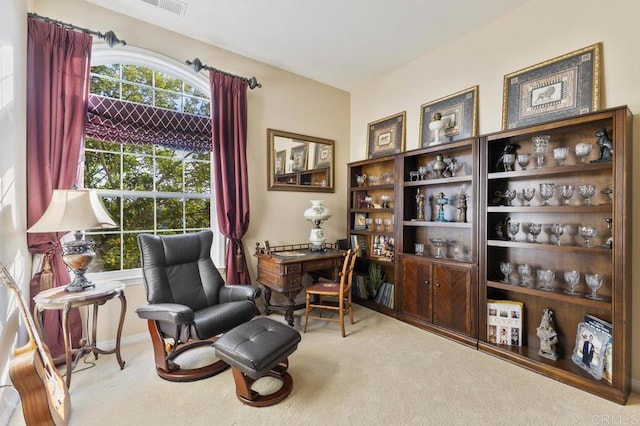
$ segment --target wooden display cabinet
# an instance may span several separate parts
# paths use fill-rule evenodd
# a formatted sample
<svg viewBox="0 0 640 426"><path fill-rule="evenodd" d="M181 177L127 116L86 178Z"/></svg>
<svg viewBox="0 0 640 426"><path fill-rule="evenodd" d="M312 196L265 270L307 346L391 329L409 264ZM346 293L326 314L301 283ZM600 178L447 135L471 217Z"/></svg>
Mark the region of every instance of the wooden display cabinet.
<svg viewBox="0 0 640 426"><path fill-rule="evenodd" d="M630 390L631 212L631 114L625 106L558 121L492 134L480 138L482 173L480 197L482 223L480 251L479 348L563 382L619 403L625 403ZM578 326L586 315L592 315L613 324L612 381L598 380L572 361ZM499 345L488 341L486 304L488 299L520 301L524 304L522 346ZM544 309L552 309L558 338L557 349L560 358L556 361L538 355L540 340L536 334ZM516 163L513 170L505 171L499 160L507 144L516 144L518 153L531 152L531 163L524 169ZM585 273L604 275L604 284L598 292L604 300L586 299ZM600 153L595 133L605 128L613 142L613 159L599 162ZM543 167L536 167L536 158L533 154L532 136L550 135ZM580 272L579 296L566 294L567 286L564 280L564 271L576 270ZM550 269L556 272L551 291L542 290L536 276L536 269ZM596 227L597 235L593 240L595 247L586 247L577 230L581 224ZM593 144L593 151L583 164L575 153L575 145L585 142ZM589 206L578 192L578 186L586 184L596 185L596 192ZM530 264L532 272L525 287L521 285L516 270L519 264ZM544 183L552 183L556 187L546 206L540 195L540 185ZM556 165L553 152L557 147L568 147L570 152L563 165ZM573 185L575 189L568 205L564 205L558 189L561 185ZM567 225L558 245L548 226L555 222ZM500 262L510 262L513 266L509 284L502 281ZM530 223L542 224L542 231L534 243L528 231ZM523 188L535 188L536 194L528 206L521 197ZM520 222L519 231L514 235L507 235L505 222ZM517 197L509 204L503 196L507 189L516 191ZM610 235L613 239L612 247L605 244ZM605 193L608 187L614 189L612 196ZM608 230L607 221L612 218L612 229Z"/></svg>

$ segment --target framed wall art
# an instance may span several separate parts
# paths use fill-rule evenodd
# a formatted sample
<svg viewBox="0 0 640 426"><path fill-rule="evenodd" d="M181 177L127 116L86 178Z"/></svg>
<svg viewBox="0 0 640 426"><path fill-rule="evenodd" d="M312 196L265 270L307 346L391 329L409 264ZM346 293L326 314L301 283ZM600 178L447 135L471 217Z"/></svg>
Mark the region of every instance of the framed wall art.
<svg viewBox="0 0 640 426"><path fill-rule="evenodd" d="M274 172L276 175L283 174L285 173L286 159L286 150L283 150L276 152L275 159L275 163Z"/></svg>
<svg viewBox="0 0 640 426"><path fill-rule="evenodd" d="M406 111L384 118L368 124L368 158L373 158L398 153L404 151L405 145L405 131Z"/></svg>
<svg viewBox="0 0 640 426"><path fill-rule="evenodd" d="M425 147L442 143L455 141L479 135L478 134L478 85L467 89L463 90L431 102L426 103L421 106L421 120L420 125L421 147ZM440 114L440 120L444 123L442 128L437 135L435 130L431 130L429 124L433 121L436 114Z"/></svg>
<svg viewBox="0 0 640 426"><path fill-rule="evenodd" d="M291 154L293 158L293 164L292 171L303 171L307 170L308 147L306 143L301 145L298 145L291 148Z"/></svg>
<svg viewBox="0 0 640 426"><path fill-rule="evenodd" d="M327 168L331 166L332 152L332 145L324 145L315 143L315 150L314 154L315 162L314 169Z"/></svg>
<svg viewBox="0 0 640 426"><path fill-rule="evenodd" d="M598 43L566 54L504 76L502 129L506 130L547 121L556 120L595 111L600 108L600 80L602 64L602 44Z"/></svg>

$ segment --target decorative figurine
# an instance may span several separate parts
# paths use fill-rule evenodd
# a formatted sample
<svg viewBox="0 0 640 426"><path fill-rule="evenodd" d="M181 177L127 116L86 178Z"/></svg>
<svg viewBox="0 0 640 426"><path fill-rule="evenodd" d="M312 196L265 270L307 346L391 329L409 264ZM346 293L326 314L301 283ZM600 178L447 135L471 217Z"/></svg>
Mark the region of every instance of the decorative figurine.
<svg viewBox="0 0 640 426"><path fill-rule="evenodd" d="M502 153L498 159L497 163L496 164L496 170L500 171L505 170L504 157L505 154L516 154L517 156L516 149L519 148L519 145L511 142L507 142L504 147Z"/></svg>
<svg viewBox="0 0 640 426"><path fill-rule="evenodd" d="M449 165L443 160L443 156L439 154L437 154L435 159L432 164L432 170L437 173L437 177L439 178L443 178L444 177L444 173L449 167Z"/></svg>
<svg viewBox="0 0 640 426"><path fill-rule="evenodd" d="M543 357L554 360L558 360L559 357L556 351L556 345L558 342L557 334L555 330L553 318L553 311L549 309L544 309L540 325L537 329L537 335L540 339L540 348L537 354Z"/></svg>
<svg viewBox="0 0 640 426"><path fill-rule="evenodd" d="M423 221L425 220L424 209L424 199L425 199L424 195L420 193L420 189L418 188L416 197L417 207L417 220L419 221Z"/></svg>
<svg viewBox="0 0 640 426"><path fill-rule="evenodd" d="M467 221L467 198L466 194L463 189L461 192L458 197L458 207L459 213L458 218L458 222L462 223L466 223Z"/></svg>
<svg viewBox="0 0 640 426"><path fill-rule="evenodd" d="M597 144L600 149L600 155L598 161L611 161L613 152L613 144L605 128L603 128L594 134L598 137Z"/></svg>
<svg viewBox="0 0 640 426"><path fill-rule="evenodd" d="M505 236L505 230L510 219L511 218L507 217L502 221L498 222L494 228L498 239L501 240L505 240L509 239Z"/></svg>
<svg viewBox="0 0 640 426"><path fill-rule="evenodd" d="M443 222L447 222L444 215L444 205L448 204L449 200L445 196L444 192L440 192L435 198L435 203L438 207L438 216L436 220L436 221Z"/></svg>

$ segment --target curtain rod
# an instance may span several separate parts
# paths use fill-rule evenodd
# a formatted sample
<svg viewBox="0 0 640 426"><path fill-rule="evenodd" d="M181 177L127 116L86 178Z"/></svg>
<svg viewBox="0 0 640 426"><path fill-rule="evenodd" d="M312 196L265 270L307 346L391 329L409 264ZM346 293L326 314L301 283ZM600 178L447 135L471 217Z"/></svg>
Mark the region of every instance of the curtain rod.
<svg viewBox="0 0 640 426"><path fill-rule="evenodd" d="M212 71L216 71L228 76L233 77L239 78L244 81L247 82L250 89L261 88L262 86L257 80L255 76L250 78L240 76L220 70L216 68L203 64L199 59L200 58L196 58L192 61L187 60L184 62L188 65L192 65L195 72L198 73L200 70L204 69Z"/></svg>
<svg viewBox="0 0 640 426"><path fill-rule="evenodd" d="M109 31L103 34L103 33L84 28L60 21L56 20L33 13L28 13L28 17L36 19L40 21L51 23L67 28L78 30L87 34L96 36L101 39L105 40L106 44L112 49L116 44L122 44L123 46L127 44L124 40L120 40L113 31Z"/></svg>

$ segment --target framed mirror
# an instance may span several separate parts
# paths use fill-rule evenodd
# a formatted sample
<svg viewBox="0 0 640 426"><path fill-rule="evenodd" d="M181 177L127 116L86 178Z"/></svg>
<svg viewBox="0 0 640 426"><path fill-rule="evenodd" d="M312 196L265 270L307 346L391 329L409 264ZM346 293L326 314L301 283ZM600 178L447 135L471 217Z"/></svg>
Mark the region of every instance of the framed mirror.
<svg viewBox="0 0 640 426"><path fill-rule="evenodd" d="M267 129L267 156L268 190L285 191L334 192L334 153L335 141L331 140L273 129Z"/></svg>

